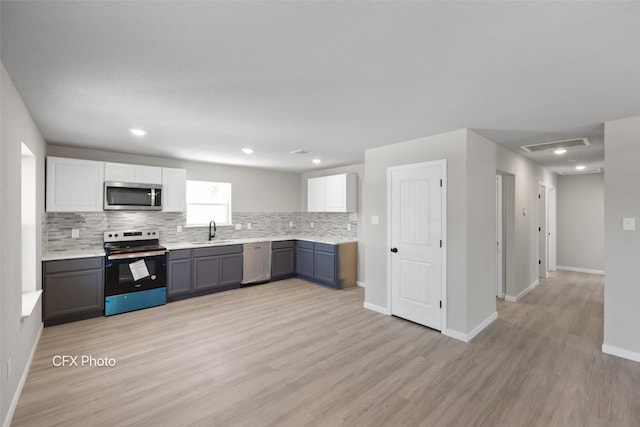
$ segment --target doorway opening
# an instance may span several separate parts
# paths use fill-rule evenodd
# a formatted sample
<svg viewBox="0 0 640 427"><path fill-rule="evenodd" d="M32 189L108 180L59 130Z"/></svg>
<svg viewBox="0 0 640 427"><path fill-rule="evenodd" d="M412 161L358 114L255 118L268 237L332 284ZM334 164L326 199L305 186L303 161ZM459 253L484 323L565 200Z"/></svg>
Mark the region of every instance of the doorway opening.
<svg viewBox="0 0 640 427"><path fill-rule="evenodd" d="M547 278L549 269L548 268L549 261L548 254L548 220L547 197L547 188L545 184L539 182L538 187L538 192L537 196L538 202L538 252L539 258L538 262L539 266L539 278Z"/></svg>

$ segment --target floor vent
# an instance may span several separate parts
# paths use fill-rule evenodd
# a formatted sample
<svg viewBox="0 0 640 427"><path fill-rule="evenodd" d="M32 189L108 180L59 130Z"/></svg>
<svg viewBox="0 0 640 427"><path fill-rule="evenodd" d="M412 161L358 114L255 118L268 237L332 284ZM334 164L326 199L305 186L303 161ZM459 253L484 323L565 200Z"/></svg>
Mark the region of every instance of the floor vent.
<svg viewBox="0 0 640 427"><path fill-rule="evenodd" d="M559 171L558 174L563 175L570 175L587 174L591 174L600 173L602 172L601 168L589 168L591 169L575 170L563 171Z"/></svg>
<svg viewBox="0 0 640 427"><path fill-rule="evenodd" d="M564 148L574 148L588 146L591 144L588 138L577 138L579 139L574 139L558 141L543 143L527 145L521 146L522 149L530 153L534 153L544 151L550 151L559 149Z"/></svg>

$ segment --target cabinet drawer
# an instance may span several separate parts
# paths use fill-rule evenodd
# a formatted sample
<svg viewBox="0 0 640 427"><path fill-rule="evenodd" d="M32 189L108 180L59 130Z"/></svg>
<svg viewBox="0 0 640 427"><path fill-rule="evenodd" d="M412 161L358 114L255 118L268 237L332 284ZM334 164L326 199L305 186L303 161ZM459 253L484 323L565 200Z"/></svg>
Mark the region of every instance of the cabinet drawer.
<svg viewBox="0 0 640 427"><path fill-rule="evenodd" d="M294 247L295 243L293 240L288 240L286 241L276 241L272 242L272 249L277 249L290 248Z"/></svg>
<svg viewBox="0 0 640 427"><path fill-rule="evenodd" d="M193 254L194 258L206 256L214 256L230 254L243 253L243 245L229 245L227 246L222 246L202 248L198 248L193 250Z"/></svg>
<svg viewBox="0 0 640 427"><path fill-rule="evenodd" d="M183 249L179 250L173 250L169 252L169 260L172 260L187 259L191 258L191 249Z"/></svg>
<svg viewBox="0 0 640 427"><path fill-rule="evenodd" d="M298 240L296 244L298 248L310 249L313 250L314 248L314 243L312 242L302 240Z"/></svg>
<svg viewBox="0 0 640 427"><path fill-rule="evenodd" d="M46 274L94 269L99 269L103 268L104 258L102 257L94 257L90 258L86 258L55 261L44 261L44 270Z"/></svg>
<svg viewBox="0 0 640 427"><path fill-rule="evenodd" d="M315 243L315 250L318 251L334 254L336 251L336 245L320 243Z"/></svg>

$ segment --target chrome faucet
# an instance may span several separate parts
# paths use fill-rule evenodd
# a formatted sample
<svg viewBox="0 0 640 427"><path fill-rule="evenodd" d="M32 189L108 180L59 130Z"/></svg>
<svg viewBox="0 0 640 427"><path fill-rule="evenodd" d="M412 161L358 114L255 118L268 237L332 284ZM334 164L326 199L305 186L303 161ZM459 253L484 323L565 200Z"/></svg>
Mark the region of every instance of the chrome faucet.
<svg viewBox="0 0 640 427"><path fill-rule="evenodd" d="M208 240L211 241L215 236L217 228L214 220L212 220L209 225L209 235ZM213 230L213 234L212 232Z"/></svg>

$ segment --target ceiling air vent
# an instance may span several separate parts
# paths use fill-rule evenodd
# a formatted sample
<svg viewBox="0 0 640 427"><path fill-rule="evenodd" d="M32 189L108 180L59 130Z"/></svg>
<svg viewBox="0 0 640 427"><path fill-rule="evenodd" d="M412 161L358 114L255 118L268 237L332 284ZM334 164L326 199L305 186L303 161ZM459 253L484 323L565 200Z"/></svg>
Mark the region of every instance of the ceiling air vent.
<svg viewBox="0 0 640 427"><path fill-rule="evenodd" d="M562 148L574 148L588 146L591 144L588 138L577 138L579 139L574 139L558 141L543 143L521 146L522 149L530 153L534 153L544 151L551 151L556 150Z"/></svg>
<svg viewBox="0 0 640 427"><path fill-rule="evenodd" d="M298 150L291 151L290 154L298 154L303 155L310 154L313 152L303 149L296 149Z"/></svg>
<svg viewBox="0 0 640 427"><path fill-rule="evenodd" d="M588 174L593 174L602 172L601 168L591 168L589 169L577 170L559 171L558 174L563 175L567 175Z"/></svg>

